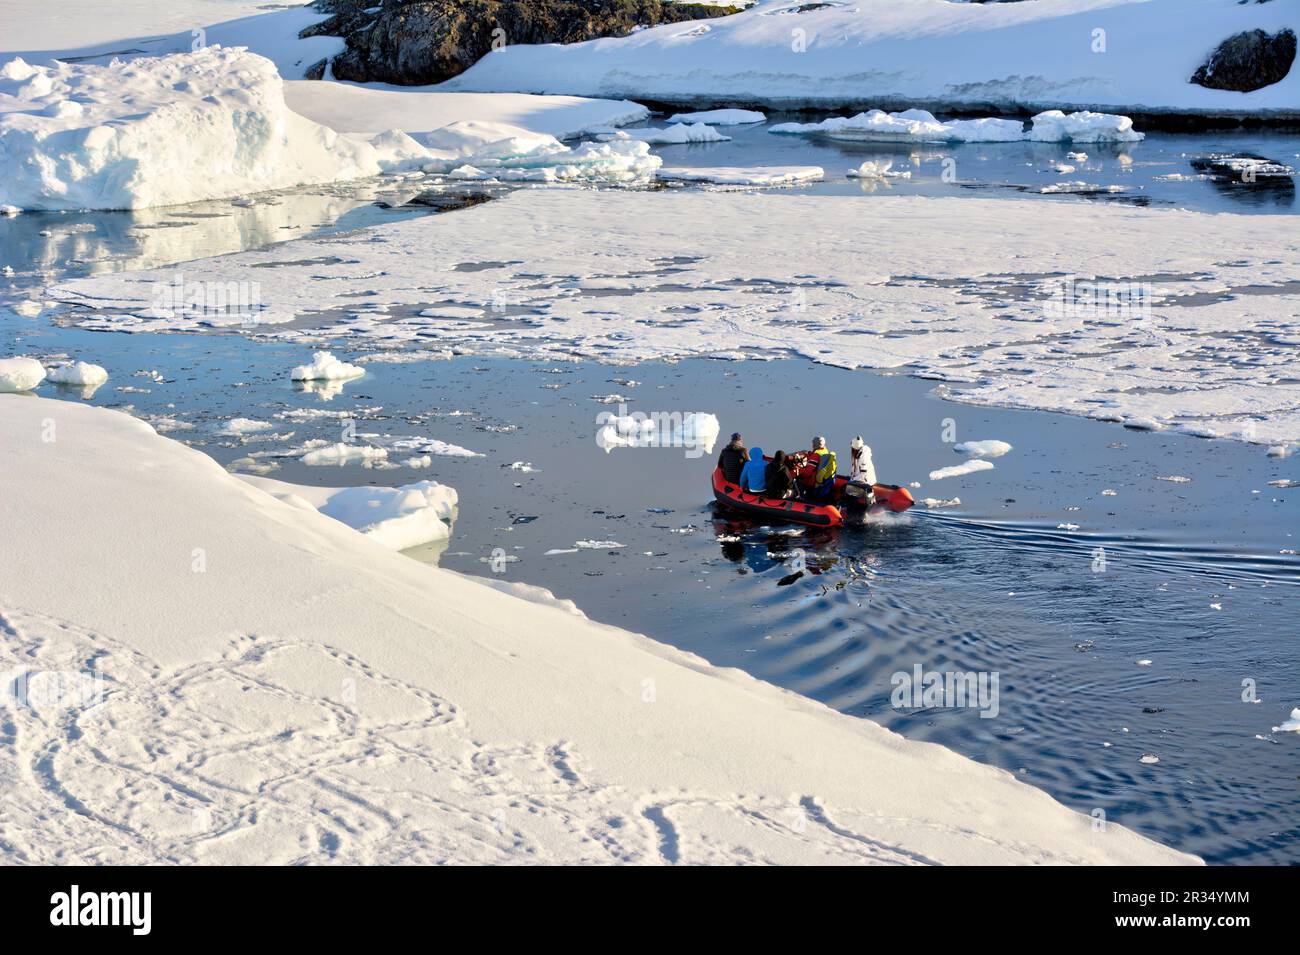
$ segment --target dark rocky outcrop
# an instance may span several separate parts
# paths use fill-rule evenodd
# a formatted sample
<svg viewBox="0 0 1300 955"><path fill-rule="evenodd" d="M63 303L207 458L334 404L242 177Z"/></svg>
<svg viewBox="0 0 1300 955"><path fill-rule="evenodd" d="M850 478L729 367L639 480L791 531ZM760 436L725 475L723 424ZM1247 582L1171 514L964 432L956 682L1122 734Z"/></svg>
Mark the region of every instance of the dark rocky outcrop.
<svg viewBox="0 0 1300 955"><path fill-rule="evenodd" d="M739 8L644 0L382 0L320 0L317 8L334 16L302 32L302 36L343 36L347 48L330 62L333 77L341 80L416 85L440 82L463 72L496 46L507 44L572 43L606 36L625 36L636 27L727 15ZM323 75L324 70L313 67L311 73Z"/></svg>
<svg viewBox="0 0 1300 955"><path fill-rule="evenodd" d="M1223 41L1191 78L1192 82L1207 88L1245 92L1253 91L1277 83L1286 77L1294 62L1297 50L1297 38L1293 31L1286 29L1272 35L1257 29L1236 34Z"/></svg>

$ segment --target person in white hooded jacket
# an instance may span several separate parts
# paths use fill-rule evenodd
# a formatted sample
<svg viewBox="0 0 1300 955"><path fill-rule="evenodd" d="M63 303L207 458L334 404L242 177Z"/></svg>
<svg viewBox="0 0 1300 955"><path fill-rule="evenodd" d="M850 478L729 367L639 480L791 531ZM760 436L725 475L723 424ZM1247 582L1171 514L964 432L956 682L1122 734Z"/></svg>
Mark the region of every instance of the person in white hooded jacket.
<svg viewBox="0 0 1300 955"><path fill-rule="evenodd" d="M850 449L851 466L850 479L864 483L869 486L877 483L876 473L870 447L866 445L862 436L858 435L853 438Z"/></svg>

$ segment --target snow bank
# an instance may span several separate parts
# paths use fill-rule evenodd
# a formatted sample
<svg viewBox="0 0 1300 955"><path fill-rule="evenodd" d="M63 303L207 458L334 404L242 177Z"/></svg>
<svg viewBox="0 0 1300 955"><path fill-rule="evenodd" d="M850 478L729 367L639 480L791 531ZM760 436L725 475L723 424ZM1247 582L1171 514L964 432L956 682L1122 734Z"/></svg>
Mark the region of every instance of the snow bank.
<svg viewBox="0 0 1300 955"><path fill-rule="evenodd" d="M24 357L0 358L0 392L21 392L33 390L46 378L45 366L35 359Z"/></svg>
<svg viewBox="0 0 1300 955"><path fill-rule="evenodd" d="M294 367L290 373L291 380L301 381L328 381L347 380L364 376L365 370L359 366L343 362L327 351L314 352L311 363Z"/></svg>
<svg viewBox="0 0 1300 955"><path fill-rule="evenodd" d="M819 180L824 177L824 170L817 166L776 166L730 167L720 166L716 167L664 167L659 170L657 176L660 180L709 183L724 185L751 186L772 186Z"/></svg>
<svg viewBox="0 0 1300 955"><path fill-rule="evenodd" d="M247 483L291 504L310 507L366 535L386 547L399 551L435 541L448 539L458 500L457 491L434 481L421 481L395 488L370 486L341 488L325 488L292 484L254 475L239 475Z"/></svg>
<svg viewBox="0 0 1300 955"><path fill-rule="evenodd" d="M349 139L292 113L285 105L281 80L272 62L244 50L210 47L187 53L112 62L106 65L57 62L49 66L31 66L16 58L0 66L0 201L28 209L127 209L176 204L304 184L322 183L377 174L391 157L365 141Z"/></svg>
<svg viewBox="0 0 1300 955"><path fill-rule="evenodd" d="M29 864L598 863L1196 863L1113 823L1097 832L1089 819L1003 771L916 741L640 636L514 597L399 554L312 509L288 505L230 475L204 454L158 435L125 413L38 398L0 396L0 446L6 449L5 493L0 498L7 546L23 557L5 568L0 669L105 673L112 692L59 715L9 706L9 744L0 749L0 778L5 779L5 845ZM79 812L50 812L51 777ZM50 416L61 422L57 443L32 439ZM131 541L106 557L103 542Z"/></svg>
<svg viewBox="0 0 1300 955"><path fill-rule="evenodd" d="M461 93L425 88L393 87L380 84L354 85L334 82L292 81L285 83L285 98L290 109L306 118L340 132L369 136L391 129L402 129L419 141L438 147L437 131L464 122L505 126L563 140L577 138L597 129L643 122L650 115L646 107L631 101L568 96L553 96L511 93Z"/></svg>
<svg viewBox="0 0 1300 955"><path fill-rule="evenodd" d="M1234 0L1037 0L1015 3L960 3L943 0L861 0L820 3L774 0L707 24L707 29L672 23L614 38L569 45L511 45L485 58L444 86L455 90L556 92L629 97L679 104L753 103L776 107L915 106L1025 112L1087 109L1294 117L1300 115L1300 68L1278 83L1247 94L1202 88L1188 80L1222 40L1243 30L1300 31L1300 5L1285 0L1247 5Z"/></svg>

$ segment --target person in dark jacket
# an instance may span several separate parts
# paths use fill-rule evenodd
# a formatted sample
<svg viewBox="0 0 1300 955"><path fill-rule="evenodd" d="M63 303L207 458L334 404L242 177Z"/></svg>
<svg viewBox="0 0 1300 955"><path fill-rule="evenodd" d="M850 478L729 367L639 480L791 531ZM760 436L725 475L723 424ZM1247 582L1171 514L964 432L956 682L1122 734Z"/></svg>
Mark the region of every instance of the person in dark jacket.
<svg viewBox="0 0 1300 955"><path fill-rule="evenodd" d="M788 466L787 457L783 450L778 450L774 455L772 461L767 464L764 496L769 498L784 499L795 497L794 484Z"/></svg>
<svg viewBox="0 0 1300 955"><path fill-rule="evenodd" d="M718 467L722 469L725 480L731 483L739 483L740 475L744 466L749 460L749 454L743 443L741 433L732 433L730 442L722 449L718 462Z"/></svg>

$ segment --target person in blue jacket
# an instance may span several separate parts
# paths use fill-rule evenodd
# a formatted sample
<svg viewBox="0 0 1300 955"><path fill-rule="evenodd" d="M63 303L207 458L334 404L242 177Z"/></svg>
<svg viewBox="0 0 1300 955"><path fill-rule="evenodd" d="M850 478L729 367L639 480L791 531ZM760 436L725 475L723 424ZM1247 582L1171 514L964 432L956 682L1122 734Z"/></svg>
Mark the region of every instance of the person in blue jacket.
<svg viewBox="0 0 1300 955"><path fill-rule="evenodd" d="M746 463L741 471L739 484L742 489L755 493L762 494L765 488L765 474L767 462L764 461L762 448L756 446L750 449L750 458Z"/></svg>

